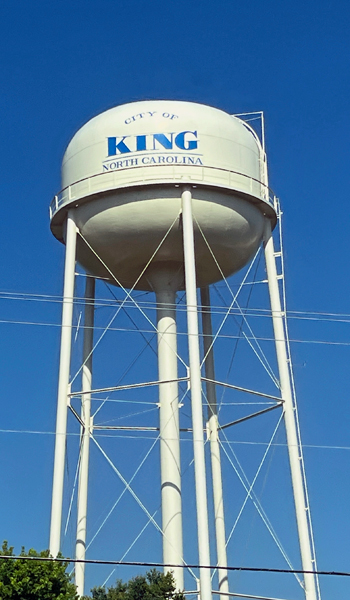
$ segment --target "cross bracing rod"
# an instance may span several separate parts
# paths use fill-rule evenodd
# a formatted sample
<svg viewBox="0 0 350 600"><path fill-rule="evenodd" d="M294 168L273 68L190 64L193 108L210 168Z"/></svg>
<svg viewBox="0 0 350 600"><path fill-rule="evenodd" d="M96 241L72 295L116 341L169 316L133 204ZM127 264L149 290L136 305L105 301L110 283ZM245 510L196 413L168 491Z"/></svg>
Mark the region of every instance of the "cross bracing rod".
<svg viewBox="0 0 350 600"><path fill-rule="evenodd" d="M214 595L222 595L228 597L234 597L247 599L252 600L286 600L288 599L283 599L272 597L261 596L238 593L230 592L225 592L213 590L212 593ZM183 591L184 595L193 595L198 593L197 589L196 591Z"/></svg>
<svg viewBox="0 0 350 600"><path fill-rule="evenodd" d="M229 427L246 421L252 418L262 415L282 406L284 401L280 399L280 402L274 405L261 410L231 422L221 425L218 424L218 430L222 430ZM92 425L93 430L113 430L148 431L159 431L159 427L145 426L132 426L118 425L114 426L106 425ZM84 424L78 414L73 407L69 406L71 411L81 425L84 426ZM179 431L184 432L191 432L194 430L191 428L180 428ZM202 431L207 431L204 427Z"/></svg>
<svg viewBox="0 0 350 600"><path fill-rule="evenodd" d="M218 424L217 430L222 430L234 425L244 422L253 418L269 412L284 405L282 400L281 402L262 410L228 423L221 425ZM96 425L92 425L93 430L113 430L148 431L159 431L159 427L145 426L124 426ZM180 428L179 431L182 432L191 432L194 430L191 428ZM81 424L81 419L74 409L71 409L74 415ZM206 431L206 428L203 428L203 431Z"/></svg>
<svg viewBox="0 0 350 600"><path fill-rule="evenodd" d="M154 518L156 511L153 516L151 514L130 485L145 460L149 455L149 451L139 466L134 475L129 482L126 480L116 466L97 441L95 437L91 434L91 438L118 477L125 486L122 495L123 495L125 491L128 491L146 515L149 520L161 534L165 538L166 534ZM173 571L178 568L182 569L187 568L193 576L193 573L190 566L185 561L181 555L180 559L180 563L158 563L157 566L169 567ZM88 563L92 561L86 560L82 562ZM169 544L172 544L172 540L169 539ZM155 446L154 442L151 449ZM74 560L75 563L80 561ZM121 564L121 560L117 562ZM117 564L115 561L113 564Z"/></svg>
<svg viewBox="0 0 350 600"><path fill-rule="evenodd" d="M113 426L93 425L93 429L96 430L124 430L145 431L159 431L159 427L143 426ZM193 428L180 428L179 431L182 432L193 432ZM203 429L204 433L206 430L204 427Z"/></svg>
<svg viewBox="0 0 350 600"><path fill-rule="evenodd" d="M93 394L116 391L123 391L129 389L140 388L154 386L158 386L161 381L153 381L149 382L145 382L124 385L88 390L82 390L75 392L70 392L67 397L75 397L90 393ZM232 389L270 399L280 402L281 398L276 396L257 391L212 379L205 377L201 377L201 380ZM189 377L184 377L180 378L167 380L166 383L181 382L189 381ZM162 383L165 383L163 380Z"/></svg>
<svg viewBox="0 0 350 600"><path fill-rule="evenodd" d="M219 430L221 430L229 427L246 421L271 411L284 405L282 400L281 402L260 411L258 411L249 415L236 420L225 424L218 427Z"/></svg>
<svg viewBox="0 0 350 600"><path fill-rule="evenodd" d="M252 267L260 251L259 247L239 287L237 292L234 294L228 281L216 257L197 220L196 219L196 224L219 271L223 280L225 283L232 297L232 301L226 312L226 313L208 349L209 350L218 337L223 326L229 315L234 304L236 304L240 314L252 337L251 339L256 343L256 349L247 335L242 331L243 336L250 346L262 365L269 375L277 388L280 386L266 357L251 327L237 301L237 299ZM202 365L206 358L205 354Z"/></svg>
<svg viewBox="0 0 350 600"><path fill-rule="evenodd" d="M223 450L246 492L246 496L238 515L228 537L227 544L228 544L231 538L247 502L249 498L250 498L258 513L268 530L288 565L291 573L293 573L300 586L303 588L303 584L299 577L283 547L272 525L263 508L259 499L254 490L254 487L262 467L270 450L277 432L282 421L283 415L281 415L272 434L254 478L250 481L245 472L226 437L224 431L223 434L226 442L227 442L230 449L237 464L236 466L221 441L220 443Z"/></svg>
<svg viewBox="0 0 350 600"><path fill-rule="evenodd" d="M147 387L153 386L157 386L161 383L167 383L178 382L189 381L189 377L184 377L182 378L170 379L165 381L159 382L161 381L156 381L137 383L111 387L101 388L89 390L81 390L77 392L72 392L67 395L70 397L81 396L85 394L93 394L131 389Z"/></svg>
<svg viewBox="0 0 350 600"><path fill-rule="evenodd" d="M247 393L275 400L280 403L281 399L282 398L276 396L257 391L227 383L218 381L216 380L205 377L202 377L202 381L205 381L218 385L232 389L246 393Z"/></svg>
<svg viewBox="0 0 350 600"><path fill-rule="evenodd" d="M77 232L80 236L87 246L100 262L106 270L110 273L112 278L116 283L125 293L125 299L120 304L117 311L103 331L100 337L95 344L91 351L91 354L97 347L124 305L126 301L130 298L130 300L141 313L152 327L152 333L156 330L156 326L152 322L147 315L131 295L135 288L160 248L172 229L179 217L179 215L177 215L162 239L134 283L134 285L128 290L119 282L114 273L110 270L108 266L101 258L95 250L84 237L80 231ZM72 382L73 382L81 371L83 367L83 364L73 377ZM181 357L177 355L178 359L183 362ZM135 331L139 331L137 328Z"/></svg>
<svg viewBox="0 0 350 600"><path fill-rule="evenodd" d="M68 409L69 407L69 409L75 417L82 427L84 427L84 423L81 417L73 407L69 404Z"/></svg>
<svg viewBox="0 0 350 600"><path fill-rule="evenodd" d="M109 426L97 425L93 425L93 430L116 430L147 431L159 431L159 427L143 426Z"/></svg>

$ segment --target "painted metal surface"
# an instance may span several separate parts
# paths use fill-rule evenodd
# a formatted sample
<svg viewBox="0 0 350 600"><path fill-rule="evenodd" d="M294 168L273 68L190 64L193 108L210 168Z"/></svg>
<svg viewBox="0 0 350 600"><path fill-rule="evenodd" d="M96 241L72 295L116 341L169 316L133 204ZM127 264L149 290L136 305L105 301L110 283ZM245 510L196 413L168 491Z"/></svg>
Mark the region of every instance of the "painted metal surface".
<svg viewBox="0 0 350 600"><path fill-rule="evenodd" d="M206 384L206 396L208 407L207 428L210 444L211 470L213 495L216 545L218 570L218 589L220 593L220 600L226 600L227 596L225 594L229 593L226 544L225 521L223 490L222 480L221 457L219 438L219 428L215 379L215 374L211 315L210 292L209 287L201 289L203 345L205 375L207 379Z"/></svg>
<svg viewBox="0 0 350 600"><path fill-rule="evenodd" d="M87 516L88 504L89 451L90 449L90 434L92 429L91 406L92 372L93 339L94 325L94 308L95 286L95 279L87 276L85 290L85 310L84 327L83 350L82 385L82 390L84 393L81 398L81 420L83 424L81 431L81 441L77 506L76 560L84 560L86 555ZM77 586L77 591L80 596L84 596L85 566L85 562L80 562L75 565L75 582Z"/></svg>
<svg viewBox="0 0 350 600"><path fill-rule="evenodd" d="M50 554L55 557L60 552L63 494L65 461L66 451L67 414L68 404L72 328L74 293L76 249L77 228L76 228L74 211L70 210L68 214L66 232L66 247L62 315L61 340L59 366L58 389L55 446L53 482L50 535Z"/></svg>
<svg viewBox="0 0 350 600"><path fill-rule="evenodd" d="M192 199L190 190L185 189L182 194L183 230L184 259L185 267L188 341L192 420L193 434L193 446L197 519L198 548L200 581L200 600L212 600L212 586L210 569L206 568L210 564L209 528L208 521L207 488L203 425L203 412L201 380L197 295L193 226Z"/></svg>
<svg viewBox="0 0 350 600"><path fill-rule="evenodd" d="M307 515L309 509L305 494L305 483L302 470L302 459L297 435L296 408L293 402L293 398L287 352L286 337L283 321L283 315L280 298L273 241L270 224L267 220L264 243L265 247L265 257L274 333L275 343L281 390L281 397L283 401L283 410L287 441L292 484L302 566L305 572L304 576L305 596L306 600L318 600L316 576L311 572L315 569L312 558L311 535Z"/></svg>
<svg viewBox="0 0 350 600"><path fill-rule="evenodd" d="M135 171L142 169L145 177L164 179L163 173L169 165L178 166L181 175L186 177L188 173L195 174L195 166L208 166L218 170L209 177L220 182L222 177L220 170L237 172L247 177L239 182L245 192L251 193L249 178L257 182L261 180L260 149L257 139L243 121L215 108L195 103L159 100L138 102L115 107L93 118L76 133L67 148L62 165L62 188L101 173L124 171L124 179L133 185ZM258 183L252 193L258 197L261 195L261 189Z"/></svg>
<svg viewBox="0 0 350 600"><path fill-rule="evenodd" d="M261 182L263 178L265 156L257 137L243 121L215 108L193 103L168 101L147 101L129 104L113 108L92 119L77 132L67 148L62 164L62 179L63 191L55 198L51 208L51 227L55 236L62 241L67 208L74 205L81 237L78 241L77 258L84 268L96 276L110 278L112 282L130 288L180 211L179 188L188 183L192 188L198 286L205 286L233 273L243 267L255 252L262 239L265 214L275 225L276 217L266 185ZM183 262L180 216L166 242L157 253L154 261L170 268L169 262L176 270ZM137 289L152 289L146 275L138 282ZM222 273L217 268L203 234L220 264Z"/></svg>
<svg viewBox="0 0 350 600"><path fill-rule="evenodd" d="M182 565L183 559L182 510L179 414L177 351L176 308L176 292L164 283L157 290L157 327L158 349L159 396L160 465L161 485L163 548L163 563L168 564ZM183 568L179 567L165 569L174 574L177 590L184 590L184 577Z"/></svg>
<svg viewBox="0 0 350 600"><path fill-rule="evenodd" d="M137 289L156 291L158 307L159 384L164 562L182 564L182 520L175 308L176 290L186 289L197 516L199 561L201 565L210 565L204 449L196 287L203 287L227 277L247 264L265 237L265 254L282 394L302 562L305 570L312 571L313 563L306 512L308 511L300 460L283 325L271 231L276 221L276 212L269 200L265 154L257 138L242 121L214 108L185 102L147 101L116 107L94 118L78 131L67 148L62 169L62 192L55 198L51 208L51 229L57 238L67 244L63 312L50 551L55 556L59 550L60 538L70 353L75 255L84 268L93 275L105 277L116 285L131 288L138 279ZM220 565L219 586L222 596L228 593L226 565L225 536L215 391L209 391L209 428L212 451L218 561ZM88 444L80 478L84 482L80 503L81 526L77 551L84 555L86 524L86 497L88 454ZM211 581L209 569L200 568L200 595L203 600L211 600ZM305 596L311 600L318 598L313 573L305 575ZM183 570L181 566L175 573L178 589L183 586ZM82 569L77 581L82 591L85 574ZM202 327L210 338L211 330L208 324ZM205 367L213 372L213 363L208 360Z"/></svg>

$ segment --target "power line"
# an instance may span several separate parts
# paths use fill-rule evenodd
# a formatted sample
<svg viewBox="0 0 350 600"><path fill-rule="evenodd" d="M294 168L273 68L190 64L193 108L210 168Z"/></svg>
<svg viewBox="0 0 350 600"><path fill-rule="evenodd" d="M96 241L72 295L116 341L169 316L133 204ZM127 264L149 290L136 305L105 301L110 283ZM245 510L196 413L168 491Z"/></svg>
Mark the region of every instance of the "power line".
<svg viewBox="0 0 350 600"><path fill-rule="evenodd" d="M287 310L287 316L291 319L296 319L338 322L350 323L350 313L344 313L320 311L307 311ZM0 291L0 299L6 300L29 301L62 303L63 299L62 295L38 294L22 292L12 292ZM249 316L257 317L262 316L270 316L271 311L269 309L255 308L252 307L248 309ZM96 305L98 307L104 306L109 308L115 306L115 302L112 304L110 298L98 298ZM138 301L138 304L146 306L150 309L156 310L155 303L150 301ZM220 313L228 309L223 305L215 305L213 304L211 308ZM72 300L85 304L85 297L76 296ZM120 304L120 299L116 298L115 301ZM238 312L238 309L233 308L233 312ZM251 285L260 282L250 282ZM177 308L182 308L177 305ZM130 300L128 302L132 304Z"/></svg>
<svg viewBox="0 0 350 600"><path fill-rule="evenodd" d="M38 435L56 435L56 431L30 430L8 429L1 428L0 433ZM350 446L329 445L313 444L302 444L303 448L310 449L333 450L341 450L350 451ZM126 433L120 434L110 433L108 434L96 433L95 437L115 437L145 439L147 440L158 439L151 436L131 435ZM244 445L267 446L269 442L263 442L235 440L227 442L222 441L222 445L228 443L231 445ZM67 432L66 436L76 437L80 438L80 432ZM280 447L287 447L287 443L272 443L271 446ZM192 441L187 438L180 438L184 441Z"/></svg>
<svg viewBox="0 0 350 600"><path fill-rule="evenodd" d="M306 340L300 339L289 339L290 343L310 344L346 347L350 347L350 341L323 340L307 339ZM7 324L51 327L60 328L62 327L61 323L54 323L34 321L24 321L5 319L1 319L0 324ZM108 331L115 331L127 333L146 333L150 334L154 333L154 330L140 329L120 328L110 327ZM262 341L267 342L276 342L275 338L268 337L246 336L245 339ZM217 337L221 339L236 339L240 336L235 335L220 334ZM94 330L105 330L105 327L94 326ZM178 332L178 336L188 335L183 332ZM86 329L86 327L81 325L80 329Z"/></svg>
<svg viewBox="0 0 350 600"><path fill-rule="evenodd" d="M0 555L0 559L5 560L21 560L45 562L79 563L90 564L110 565L131 566L157 568L161 568L165 567L170 568L187 568L214 569L221 568L216 565L182 564L177 564L157 562L121 561L93 559L75 559L60 557L20 556L22 555ZM256 567L226 566L227 570L233 571L252 572L284 573L287 574L311 574L350 577L350 572L338 571L310 571L298 569L288 569L274 568Z"/></svg>

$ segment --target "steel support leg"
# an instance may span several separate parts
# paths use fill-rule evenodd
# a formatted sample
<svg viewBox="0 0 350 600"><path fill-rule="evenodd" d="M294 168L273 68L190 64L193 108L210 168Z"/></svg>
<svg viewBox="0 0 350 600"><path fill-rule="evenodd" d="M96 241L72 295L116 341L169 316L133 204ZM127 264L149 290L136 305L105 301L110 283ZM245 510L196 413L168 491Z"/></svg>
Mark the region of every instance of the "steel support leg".
<svg viewBox="0 0 350 600"><path fill-rule="evenodd" d="M227 564L225 525L222 480L221 460L218 429L217 403L215 382L207 381L206 387L208 406L208 419L210 446L212 477L214 505L216 542L218 571L218 590L221 592L229 592ZM201 289L203 342L205 361L205 374L207 379L214 381L215 377L212 327L210 309L210 297L209 286ZM221 595L219 600L227 600L227 595Z"/></svg>
<svg viewBox="0 0 350 600"><path fill-rule="evenodd" d="M86 546L87 512L88 488L89 453L91 424L91 393L83 393L81 400L81 419L83 423L81 435L81 444L77 510L76 558L76 559L85 560ZM94 311L95 279L92 277L87 277L85 291L85 309L84 328L83 351L82 386L82 392L89 392L92 387L92 357L93 341ZM75 580L78 596L84 596L85 563L77 563L75 567Z"/></svg>
<svg viewBox="0 0 350 600"><path fill-rule="evenodd" d="M281 305L277 274L273 241L270 222L266 218L265 239L265 256L273 324L280 383L281 387L281 395L284 402L283 406L293 491L300 548L303 571L314 571L314 566L312 558L310 529L307 514L309 509L307 505L303 479L300 450L298 441L295 409L293 401L290 374L287 355L286 338ZM304 578L305 596L307 600L317 600L315 577L312 573L305 573Z"/></svg>
<svg viewBox="0 0 350 600"><path fill-rule="evenodd" d="M206 475L204 445L200 362L197 299L194 242L192 207L192 194L187 188L182 194L183 242L184 246L185 282L187 309L188 340L189 354L190 380L192 415L194 459L198 539L199 565L210 565L208 517ZM200 568L200 592L201 600L211 600L212 594L210 569L206 568Z"/></svg>
<svg viewBox="0 0 350 600"><path fill-rule="evenodd" d="M66 247L62 317L61 340L57 407L56 428L53 483L50 536L50 552L52 556L56 556L60 550L64 473L66 445L67 412L68 404L67 405L70 367L72 324L74 292L75 270L76 242L77 231L72 209L68 214L66 228Z"/></svg>

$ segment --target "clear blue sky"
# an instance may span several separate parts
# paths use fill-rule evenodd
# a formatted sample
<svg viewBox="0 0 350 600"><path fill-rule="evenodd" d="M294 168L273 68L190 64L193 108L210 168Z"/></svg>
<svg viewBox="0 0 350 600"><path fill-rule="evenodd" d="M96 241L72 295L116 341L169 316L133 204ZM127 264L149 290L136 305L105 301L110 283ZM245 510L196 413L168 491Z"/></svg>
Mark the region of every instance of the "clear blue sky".
<svg viewBox="0 0 350 600"><path fill-rule="evenodd" d="M290 310L349 314L349 106L350 84L349 5L346 1L251 1L143 0L67 1L2 2L0 8L1 139L0 150L1 170L2 232L1 291L60 296L62 289L63 249L49 231L48 204L60 187L60 163L65 147L74 133L84 122L105 109L132 100L163 98L187 100L213 105L231 113L264 110L271 186L280 197L284 214L288 304ZM59 327L1 323L1 430L54 431L55 422ZM53 435L0 432L0 472L1 490L0 537L5 538L19 550L21 545L42 549L48 545L53 449ZM329 344L292 343L303 440L306 445L349 447L349 403L348 380L350 346ZM324 570L349 570L350 553L349 483L350 449L306 448L305 453L319 567ZM60 304L1 299L1 320L60 323ZM290 322L291 339L349 342L349 321L340 323L294 320ZM97 483L91 495L91 516L98 522L119 490L107 483L107 471L95 458ZM116 521L90 551L89 557L121 558L122 550L115 544L119 534L125 535L125 524ZM350 596L350 579L322 578L323 599L336 600ZM147 553L147 532L131 555L137 561L146 555L159 560L159 540ZM290 510L290 503L282 493L281 501L271 505L282 539L285 525L284 501ZM260 548L260 560L271 566L284 566L276 551ZM259 554L246 552L240 555L232 551L229 561L259 565ZM101 583L107 571L90 570L89 583ZM261 435L254 428L239 433L241 441ZM159 507L152 490L145 490L145 502ZM133 445L136 462L145 452L146 445ZM73 554L71 533L65 541L64 553ZM300 598L300 592L291 583L290 597ZM135 573L130 570L117 572L125 578ZM288 494L288 476L280 477ZM68 476L74 479L74 456ZM188 539L190 559L195 558Z"/></svg>

